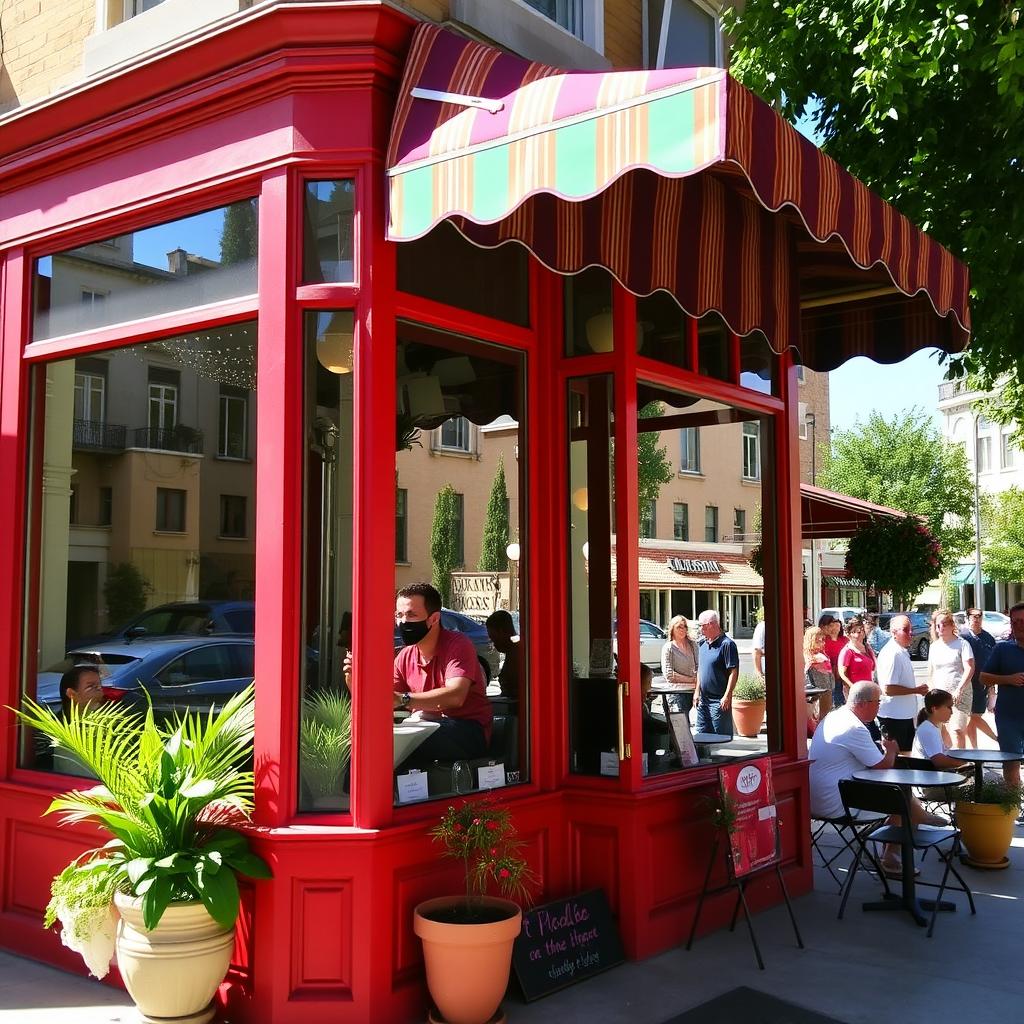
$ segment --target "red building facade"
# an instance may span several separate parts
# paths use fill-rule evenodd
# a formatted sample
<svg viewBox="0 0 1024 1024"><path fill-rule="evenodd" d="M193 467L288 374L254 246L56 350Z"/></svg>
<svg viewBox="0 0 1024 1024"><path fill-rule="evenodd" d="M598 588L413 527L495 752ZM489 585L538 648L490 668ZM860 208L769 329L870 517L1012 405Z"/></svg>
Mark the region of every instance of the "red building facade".
<svg viewBox="0 0 1024 1024"><path fill-rule="evenodd" d="M426 1000L412 906L458 884L450 866L436 860L426 833L445 804L396 802L389 716L395 547L396 417L417 408L421 425L439 430L453 407L473 424L502 413L517 421L522 641L528 686L515 713L516 783L503 789L547 898L598 886L606 891L630 957L645 957L679 942L689 927L711 831L703 801L717 783L713 766L674 772L644 768L639 678L597 669L614 636L619 667L640 662L639 640L625 624L639 619L637 483L638 409L657 400L664 429L756 421L761 448L766 609L772 626L768 728L761 747L773 757L785 873L793 893L811 887L803 701L797 659L800 601L796 360L826 370L855 352L893 361L920 344L963 345L966 284L953 262L874 199L867 233L895 237L877 258L851 258L859 237L792 235L847 199L807 183L800 214L787 213L785 238L757 185L766 174L758 145L722 152L712 191L733 188L737 166L761 202L754 218L720 222L745 238L739 268L708 260L716 243L680 213L670 226L602 206L599 221L617 223L634 252L690 230L691 262L678 267L676 295L692 318L680 316L676 348L649 346L642 292L611 256L568 255L558 232L548 249L538 227L562 207L537 207L532 227L507 216L477 227L458 203L429 218L431 226L456 214L461 232L482 245L516 238L537 255L474 249L456 233L388 241L387 169L402 161L402 134L391 136L415 25L398 11L370 2L286 6L255 12L140 66L96 79L8 120L2 144L0 454L10 494L0 531L0 601L7 704L15 704L46 663L48 610L53 599L51 520L60 400L73 401L77 424L93 377L111 403L117 353L155 353L163 374L149 370L144 470L158 486L158 542L147 542L150 582L205 571L201 558L162 539L189 536L183 504L194 492L176 476L190 440L178 427L187 388L168 375L196 372L217 387L223 434L217 452L227 473L245 409L259 463L248 505L222 501L219 539L232 539L236 514L252 516L257 687L255 843L275 877L246 891L229 997L241 1018L258 1022L418 1020ZM240 205L253 212L259 250L252 267L224 277L230 247L222 230L220 267L182 301L118 306L120 291L84 288L96 315L58 320L58 262L162 224ZM40 816L67 779L44 771L7 713L0 737L0 928L6 948L78 971L82 965L39 926L51 876L91 838ZM354 658L351 772L339 801L311 796L298 742L316 618L320 653L334 643L334 622L350 608ZM344 334L345 392L336 402L348 476L330 479L321 438L311 447L329 359L316 353ZM329 483L350 502L341 539L314 523ZM512 297L497 316L466 291L479 258L487 286ZM443 357L459 359L430 399L408 397ZM343 212L350 229L311 216L320 183L335 183L322 202ZM344 566L345 587L325 585L327 548ZM608 269L590 294L574 273L594 264ZM614 341L599 346L588 328L603 317ZM600 774L597 756L614 752L618 775ZM750 896L762 905L778 898L769 885ZM177 430L174 443L151 440L159 430ZM87 464L65 459L84 482ZM854 189L854 215L869 197ZM589 196L615 199L612 184Z"/></svg>

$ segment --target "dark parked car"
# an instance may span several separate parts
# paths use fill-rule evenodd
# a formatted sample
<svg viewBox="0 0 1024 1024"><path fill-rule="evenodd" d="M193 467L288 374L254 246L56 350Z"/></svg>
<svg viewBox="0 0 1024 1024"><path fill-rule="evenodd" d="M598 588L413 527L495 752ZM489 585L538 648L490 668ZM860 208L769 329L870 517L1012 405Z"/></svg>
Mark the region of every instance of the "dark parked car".
<svg viewBox="0 0 1024 1024"><path fill-rule="evenodd" d="M474 645L485 679L485 684L489 684L492 678L496 678L499 669L500 657L492 646L484 624L461 613L442 607L441 618L443 628L466 635ZM396 652L402 647L397 625L394 632L394 647Z"/></svg>
<svg viewBox="0 0 1024 1024"><path fill-rule="evenodd" d="M888 632L891 632L890 624L893 617L900 615L906 615L909 619L912 630L909 651L912 657L916 657L923 661L927 659L930 647L930 616L924 613L914 612L887 612L879 615L879 627Z"/></svg>
<svg viewBox="0 0 1024 1024"><path fill-rule="evenodd" d="M151 637L232 633L253 636L255 631L255 605L253 601L230 600L174 602L152 607L120 626L93 637L77 640L70 646L79 648L84 645L120 639L130 641L143 637Z"/></svg>
<svg viewBox="0 0 1024 1024"><path fill-rule="evenodd" d="M103 659L103 686L109 698L122 700L133 707L145 706L144 689L148 694L158 717L163 718L188 710L203 712L220 705L251 682L254 676L254 639L240 636L218 638L212 637L180 636L142 639L131 641L117 640L75 647L59 662L37 676L36 701L59 711L60 700L59 685L61 674L73 665Z"/></svg>

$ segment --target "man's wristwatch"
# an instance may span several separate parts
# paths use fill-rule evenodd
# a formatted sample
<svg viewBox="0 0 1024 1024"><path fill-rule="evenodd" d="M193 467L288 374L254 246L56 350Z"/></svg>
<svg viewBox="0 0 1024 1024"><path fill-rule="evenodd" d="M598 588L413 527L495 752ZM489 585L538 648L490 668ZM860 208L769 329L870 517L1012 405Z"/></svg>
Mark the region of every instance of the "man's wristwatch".
<svg viewBox="0 0 1024 1024"><path fill-rule="evenodd" d="M408 692L401 693L399 698L400 708L406 708L409 704L411 700L411 694Z"/></svg>

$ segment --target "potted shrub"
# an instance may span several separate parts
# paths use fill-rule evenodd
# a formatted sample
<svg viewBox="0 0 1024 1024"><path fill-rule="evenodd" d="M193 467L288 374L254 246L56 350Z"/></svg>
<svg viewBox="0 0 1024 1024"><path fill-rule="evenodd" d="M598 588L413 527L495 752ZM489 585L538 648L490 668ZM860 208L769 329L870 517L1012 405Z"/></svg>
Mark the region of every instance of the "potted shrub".
<svg viewBox="0 0 1024 1024"><path fill-rule="evenodd" d="M234 927L239 909L238 874L261 879L271 875L265 861L250 851L245 835L227 826L248 820L252 805L253 773L245 768L253 753L253 687L231 698L219 712L189 714L158 726L151 711L132 713L119 704L104 704L84 711L74 704L67 720L28 699L19 715L23 721L75 756L99 781L89 790L74 790L54 799L46 813L62 812L62 823L88 822L110 836L109 842L78 857L55 878L45 924L62 921L62 942L81 952L93 975L105 976L114 949L122 979L144 1018L184 1018L197 1024L213 1017L212 999L226 973L234 943Z"/></svg>
<svg viewBox="0 0 1024 1024"><path fill-rule="evenodd" d="M319 809L337 809L340 805L351 749L351 702L346 696L331 692L323 692L303 700L300 724L299 749L300 777L309 797L310 806Z"/></svg>
<svg viewBox="0 0 1024 1024"><path fill-rule="evenodd" d="M443 848L442 855L461 861L466 888L461 896L428 900L415 907L414 930L422 940L428 988L441 1017L429 1018L447 1024L485 1024L495 1016L508 984L513 944L521 929L522 913L518 900L527 901L535 879L522 856L508 810L488 800L449 807L430 835ZM502 897L487 895L492 884Z"/></svg>
<svg viewBox="0 0 1024 1024"><path fill-rule="evenodd" d="M747 674L739 677L732 693L732 714L735 731L738 735L750 738L758 736L765 717L766 699L766 691L764 682L754 675Z"/></svg>
<svg viewBox="0 0 1024 1024"><path fill-rule="evenodd" d="M979 789L973 781L955 790L955 819L970 861L974 866L1000 868L1008 866L1009 862L1007 855L1013 836L1015 820L1020 813L1022 786L1011 785L1001 779L986 779Z"/></svg>

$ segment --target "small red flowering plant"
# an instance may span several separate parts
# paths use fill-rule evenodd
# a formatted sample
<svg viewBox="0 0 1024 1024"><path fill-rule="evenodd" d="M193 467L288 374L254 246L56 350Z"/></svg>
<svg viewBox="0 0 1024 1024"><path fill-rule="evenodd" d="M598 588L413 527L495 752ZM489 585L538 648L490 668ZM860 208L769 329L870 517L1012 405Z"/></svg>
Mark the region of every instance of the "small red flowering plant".
<svg viewBox="0 0 1024 1024"><path fill-rule="evenodd" d="M462 861L466 886L465 907L468 914L476 901L493 889L505 898L528 906L536 878L521 853L522 846L508 810L493 801L466 802L459 807L449 806L438 825L430 831L431 838L443 847L442 855Z"/></svg>

